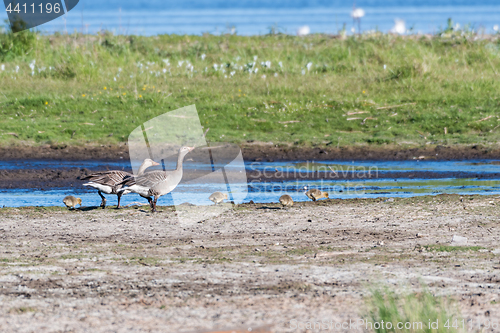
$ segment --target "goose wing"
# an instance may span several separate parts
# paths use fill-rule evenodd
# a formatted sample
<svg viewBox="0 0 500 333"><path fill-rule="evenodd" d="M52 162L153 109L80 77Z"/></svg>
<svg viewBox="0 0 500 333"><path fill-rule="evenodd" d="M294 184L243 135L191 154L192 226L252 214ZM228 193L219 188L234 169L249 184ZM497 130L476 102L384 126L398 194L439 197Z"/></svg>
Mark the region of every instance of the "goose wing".
<svg viewBox="0 0 500 333"><path fill-rule="evenodd" d="M107 171L97 172L80 179L83 180L87 180L91 182L111 186L115 186L119 184L126 178L133 176L129 173L124 171L115 170Z"/></svg>
<svg viewBox="0 0 500 333"><path fill-rule="evenodd" d="M152 188L156 185L163 182L168 181L169 177L170 174L167 172L159 170L155 171L153 171L145 173L141 176L135 177L135 184L139 185L140 186L148 188Z"/></svg>

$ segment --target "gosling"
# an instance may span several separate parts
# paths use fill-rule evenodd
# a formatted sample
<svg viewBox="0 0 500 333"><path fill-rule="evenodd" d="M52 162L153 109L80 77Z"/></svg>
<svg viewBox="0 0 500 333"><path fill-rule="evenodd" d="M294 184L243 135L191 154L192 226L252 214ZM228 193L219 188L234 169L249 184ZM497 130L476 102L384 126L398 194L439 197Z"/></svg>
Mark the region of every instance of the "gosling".
<svg viewBox="0 0 500 333"><path fill-rule="evenodd" d="M210 200L216 204L216 205L222 202L224 201L222 200L228 199L228 195L226 193L216 192L211 195L210 194L209 200Z"/></svg>
<svg viewBox="0 0 500 333"><path fill-rule="evenodd" d="M78 203L79 204L81 208L82 201L80 198L76 198L73 196L67 196L63 199L63 203L69 208L75 209L75 207Z"/></svg>
<svg viewBox="0 0 500 333"><path fill-rule="evenodd" d="M290 195L285 195L287 194L283 195L279 198L279 201L283 207L289 207L293 206L294 203L293 200Z"/></svg>
<svg viewBox="0 0 500 333"><path fill-rule="evenodd" d="M329 196L330 195L326 192L323 192L317 189L311 189L305 193L308 198L314 201L318 200L322 198L328 198Z"/></svg>

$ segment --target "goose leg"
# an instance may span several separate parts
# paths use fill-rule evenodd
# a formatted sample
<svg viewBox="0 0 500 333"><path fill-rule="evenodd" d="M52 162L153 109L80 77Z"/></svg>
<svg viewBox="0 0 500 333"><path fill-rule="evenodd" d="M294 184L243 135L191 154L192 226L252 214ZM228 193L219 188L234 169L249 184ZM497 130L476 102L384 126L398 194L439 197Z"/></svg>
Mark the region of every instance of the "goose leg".
<svg viewBox="0 0 500 333"><path fill-rule="evenodd" d="M117 192L118 201L117 208L115 209L120 209L120 203L121 197L123 194L123 192L119 192L118 194Z"/></svg>
<svg viewBox="0 0 500 333"><path fill-rule="evenodd" d="M149 197L141 195L141 197L145 198L146 199L147 199L151 209L153 209L153 199L152 201L151 197Z"/></svg>
<svg viewBox="0 0 500 333"><path fill-rule="evenodd" d="M156 196L154 196L153 205L152 213L153 212L157 212L156 207L156 205L158 197Z"/></svg>
<svg viewBox="0 0 500 333"><path fill-rule="evenodd" d="M101 191L98 191L98 193L102 199L102 201L100 206L103 210L106 206L106 198L102 195Z"/></svg>

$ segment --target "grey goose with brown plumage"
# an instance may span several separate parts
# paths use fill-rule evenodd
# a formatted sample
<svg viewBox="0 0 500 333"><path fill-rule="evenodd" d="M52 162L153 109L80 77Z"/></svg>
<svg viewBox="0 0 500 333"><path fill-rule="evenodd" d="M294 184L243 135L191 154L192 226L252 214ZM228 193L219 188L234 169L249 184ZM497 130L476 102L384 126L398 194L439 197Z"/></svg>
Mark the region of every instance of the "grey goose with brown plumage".
<svg viewBox="0 0 500 333"><path fill-rule="evenodd" d="M117 210L120 206L120 200L122 195L130 193L130 191L119 191L122 187L121 183L125 180L134 176L130 173L119 170L111 170L107 171L97 172L80 179L83 180L88 180L88 183L83 184L83 186L89 186L97 189L98 193L102 200L100 207L105 208L106 204L106 199L102 193L109 194L116 194L118 198ZM150 159L145 159L139 168L138 175L142 175L148 167L159 165L160 164Z"/></svg>
<svg viewBox="0 0 500 333"><path fill-rule="evenodd" d="M178 154L177 165L176 169L167 171L159 170L144 173L144 174L126 178L120 185L124 186L118 192L125 191L136 193L147 199L151 207L152 212L156 212L156 205L158 198L173 191L181 181L183 173L182 166L184 158L188 153L195 149L194 147L180 147ZM150 198L154 196L154 200Z"/></svg>

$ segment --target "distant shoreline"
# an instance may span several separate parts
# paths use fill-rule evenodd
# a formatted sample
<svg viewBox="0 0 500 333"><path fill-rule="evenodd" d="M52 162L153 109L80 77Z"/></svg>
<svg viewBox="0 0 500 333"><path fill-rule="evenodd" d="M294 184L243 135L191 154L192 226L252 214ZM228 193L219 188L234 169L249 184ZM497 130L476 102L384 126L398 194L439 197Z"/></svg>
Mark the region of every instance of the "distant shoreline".
<svg viewBox="0 0 500 333"><path fill-rule="evenodd" d="M358 160L411 160L415 159L434 160L466 160L489 159L500 159L500 150L498 146L477 144L469 145L458 145L444 146L440 145L414 146L379 145L375 146L323 147L296 146L279 144L275 145L270 143L250 144L240 145L245 161L293 161ZM92 146L72 146L58 145L27 146L21 145L0 147L0 160L83 160L100 160L104 161L129 160L127 145Z"/></svg>
<svg viewBox="0 0 500 333"><path fill-rule="evenodd" d="M207 7L207 1L189 1L189 8L183 3L156 2L138 3L127 1L116 3L90 1L85 4L81 3L65 16L42 25L39 30L51 33L63 31L85 33L95 33L103 29L122 34L131 34L147 36L155 36L162 34L200 35L207 33L218 35L234 30L239 36L255 36L268 33L271 28L294 35L301 26L308 25L313 33L338 33L346 23L346 30L350 35L353 26L351 15L353 2L307 2L306 6L293 6L290 1L266 2L210 3ZM440 5L439 1L423 3L394 2L390 5L382 1L373 1L369 7L357 2L367 14L362 18L361 27L362 32L372 30L387 32L393 28L395 19L405 20L408 29L422 33L435 33L446 27L446 19L451 18L463 27L467 25L477 30L483 30L487 33L491 33L500 13L500 6L492 3L476 3L472 5Z"/></svg>

